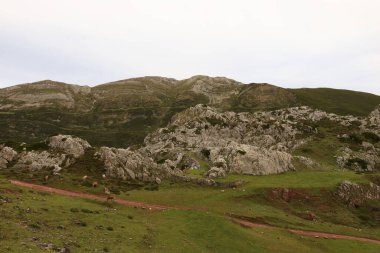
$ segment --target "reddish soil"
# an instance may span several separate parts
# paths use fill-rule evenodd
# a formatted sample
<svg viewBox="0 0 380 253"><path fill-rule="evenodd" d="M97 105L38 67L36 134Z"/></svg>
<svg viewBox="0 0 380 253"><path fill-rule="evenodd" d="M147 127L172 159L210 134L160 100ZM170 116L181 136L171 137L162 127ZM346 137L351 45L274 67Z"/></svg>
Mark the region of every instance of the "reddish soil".
<svg viewBox="0 0 380 253"><path fill-rule="evenodd" d="M308 231L292 229L285 229L289 232L295 234L304 236L308 236L317 238L332 239L343 239L352 240L371 243L380 244L380 240L371 239L367 238L352 236L343 235L327 233L319 232ZM232 220L236 223L246 227L261 228L279 228L274 226L263 224L253 223L249 221L236 218L232 218Z"/></svg>
<svg viewBox="0 0 380 253"><path fill-rule="evenodd" d="M39 185L29 183L16 180L9 180L13 184L19 186L31 188L37 190L53 193L65 196L82 198L100 201L106 201L109 196L105 195L104 196L80 192L71 191L55 188ZM300 230L292 229L287 229L288 232L304 236L309 236L318 238L335 239L343 239L352 240L371 243L380 244L380 240L371 239L367 238L351 236L318 232ZM115 197L113 195L113 201L126 206L130 206L134 207L145 208L153 210L177 209L176 207L143 203L144 202L129 201ZM272 225L256 223L246 220L239 218L234 218L234 217L230 219L236 223L246 227L265 228L272 228L279 229L279 227L272 226Z"/></svg>
<svg viewBox="0 0 380 253"><path fill-rule="evenodd" d="M29 183L16 180L9 180L13 184L19 186L31 188L37 190L53 193L65 196L82 198L100 201L106 201L109 196L105 195L100 195L78 192L71 191L39 185ZM157 210L173 209L175 207L171 207L162 205L149 204L141 202L132 201L128 201L123 199L112 196L113 197L112 201L127 206L129 206Z"/></svg>

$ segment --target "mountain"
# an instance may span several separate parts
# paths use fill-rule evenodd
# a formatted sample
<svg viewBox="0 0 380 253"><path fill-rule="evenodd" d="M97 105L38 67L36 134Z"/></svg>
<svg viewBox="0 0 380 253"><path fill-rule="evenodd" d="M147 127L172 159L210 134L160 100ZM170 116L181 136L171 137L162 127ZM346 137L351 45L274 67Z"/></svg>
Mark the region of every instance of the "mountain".
<svg viewBox="0 0 380 253"><path fill-rule="evenodd" d="M345 115L349 114L361 116L368 115L380 102L380 97L372 94L350 91L330 89L286 89L263 83L244 84L234 80L222 77L195 76L188 79L182 80L160 77L145 77L122 80L92 87L69 84L48 80L0 89L0 142L12 146L24 141L31 144L36 143L47 137L60 133L65 134L72 134L83 138L98 146L102 145L123 147L142 143L146 135L156 129L165 126L174 114L197 104L207 104L221 111L250 112L280 109L295 106L304 105L330 112Z"/></svg>
<svg viewBox="0 0 380 253"><path fill-rule="evenodd" d="M200 252L378 252L380 240L380 103L377 95L344 90L324 89L286 89L263 83L243 84L230 79L196 76L186 80L152 77L128 79L97 86L93 88L50 81L20 85L0 90L0 252L85 252Z"/></svg>

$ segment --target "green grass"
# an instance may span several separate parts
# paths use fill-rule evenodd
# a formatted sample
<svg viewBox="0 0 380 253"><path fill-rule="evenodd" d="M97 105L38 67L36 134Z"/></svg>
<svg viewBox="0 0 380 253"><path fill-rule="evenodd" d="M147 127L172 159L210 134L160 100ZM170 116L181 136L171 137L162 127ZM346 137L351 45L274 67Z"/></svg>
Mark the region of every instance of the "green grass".
<svg viewBox="0 0 380 253"><path fill-rule="evenodd" d="M376 252L380 249L378 245L342 240L329 240L297 236L280 229L252 228L245 228L231 222L224 215L200 210L179 210L153 211L131 208L114 204L111 208L99 202L65 197L22 189L8 184L4 179L0 179L0 196L11 198L12 202L0 205L0 252L47 252L40 245L46 243L52 243L58 247L68 246L72 252L219 252L343 252ZM181 195L181 191L176 194Z"/></svg>
<svg viewBox="0 0 380 253"><path fill-rule="evenodd" d="M366 116L380 104L380 96L375 96L377 95L362 92L325 88L320 88L312 89L304 88L302 89L294 89L290 90L296 95L298 103L304 105L305 105L325 111L342 115L349 115L349 114L361 116Z"/></svg>

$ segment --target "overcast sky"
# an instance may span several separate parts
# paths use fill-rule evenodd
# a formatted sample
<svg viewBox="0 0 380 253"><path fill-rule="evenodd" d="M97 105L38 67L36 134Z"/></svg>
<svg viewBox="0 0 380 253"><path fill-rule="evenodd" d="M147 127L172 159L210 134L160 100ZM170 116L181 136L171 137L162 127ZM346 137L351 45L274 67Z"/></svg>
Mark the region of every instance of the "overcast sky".
<svg viewBox="0 0 380 253"><path fill-rule="evenodd" d="M366 91L380 94L380 0L216 0L134 0L62 0L0 0L0 87L46 79L50 79L70 83L91 85L138 76L156 75L182 79L198 74L229 77L242 82L266 82L285 87L331 87Z"/></svg>

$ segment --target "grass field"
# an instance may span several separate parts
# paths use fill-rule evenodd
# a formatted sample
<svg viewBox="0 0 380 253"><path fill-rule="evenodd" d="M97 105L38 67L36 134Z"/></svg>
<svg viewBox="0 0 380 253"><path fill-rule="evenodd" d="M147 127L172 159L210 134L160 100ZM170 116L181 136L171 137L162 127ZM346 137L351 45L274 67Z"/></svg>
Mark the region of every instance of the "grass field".
<svg viewBox="0 0 380 253"><path fill-rule="evenodd" d="M302 219L282 208L265 201L264 194L267 189L282 187L300 188L315 191L320 188L331 190L344 178L356 182L368 182L368 177L365 175L339 171L301 171L284 174L258 177L231 175L221 181L226 182L240 180L245 182L240 188L220 188L202 187L189 184L164 182L156 192L142 189L123 192L119 195L125 199L177 206L182 209L176 210L155 211L127 207L115 204L109 204L87 200L65 197L19 188L12 185L2 176L0 180L0 195L2 199L9 198L11 203L0 203L0 252L47 252L43 248L50 243L59 249L66 245L73 252L343 252L378 252L380 245L343 240L334 240L300 236L291 234L284 230L275 228L245 228L230 221L226 215L231 213L257 219L276 226L360 236L380 239L380 229L378 225L373 227L362 224L351 210L339 209L342 219L348 224L338 224L323 220L311 221ZM89 191L96 192L101 190L80 186L72 186L68 183L62 183L61 188L73 188L78 191Z"/></svg>

